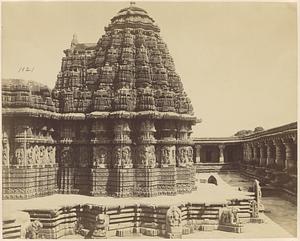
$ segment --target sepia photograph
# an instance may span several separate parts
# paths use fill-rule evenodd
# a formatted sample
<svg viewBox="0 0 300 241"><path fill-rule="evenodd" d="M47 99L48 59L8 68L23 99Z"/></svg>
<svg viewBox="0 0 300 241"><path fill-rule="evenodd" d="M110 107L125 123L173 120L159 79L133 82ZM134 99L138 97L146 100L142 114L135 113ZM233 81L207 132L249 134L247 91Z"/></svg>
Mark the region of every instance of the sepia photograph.
<svg viewBox="0 0 300 241"><path fill-rule="evenodd" d="M24 1L1 1L1 52L2 218L2 239L9 239L264 239L263 238L297 240L298 147L297 107L298 49L297 2L212 1Z"/></svg>

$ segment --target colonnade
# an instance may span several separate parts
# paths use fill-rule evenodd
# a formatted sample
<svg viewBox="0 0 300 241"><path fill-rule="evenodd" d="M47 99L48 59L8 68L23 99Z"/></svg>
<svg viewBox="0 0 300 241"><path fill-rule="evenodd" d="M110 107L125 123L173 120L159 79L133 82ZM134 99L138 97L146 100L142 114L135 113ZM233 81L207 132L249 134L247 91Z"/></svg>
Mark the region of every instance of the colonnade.
<svg viewBox="0 0 300 241"><path fill-rule="evenodd" d="M296 172L297 166L297 141L295 135L288 135L284 136L279 136L262 138L254 140L244 142L243 147L243 157L244 163L252 164L258 167L266 167L274 169L282 170L290 172Z"/></svg>

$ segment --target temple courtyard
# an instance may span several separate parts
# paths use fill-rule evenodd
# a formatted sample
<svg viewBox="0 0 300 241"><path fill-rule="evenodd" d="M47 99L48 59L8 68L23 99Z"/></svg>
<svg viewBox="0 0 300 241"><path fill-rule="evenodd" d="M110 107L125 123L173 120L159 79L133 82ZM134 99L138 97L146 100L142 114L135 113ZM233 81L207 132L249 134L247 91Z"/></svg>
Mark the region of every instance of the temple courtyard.
<svg viewBox="0 0 300 241"><path fill-rule="evenodd" d="M179 206L188 202L195 203L215 204L222 203L227 200L231 200L235 198L241 200L249 198L252 193L247 191L252 185L253 181L235 172L229 172L225 173L198 173L196 176L196 182L197 190L191 193L178 195L176 197L168 196L148 197L139 198L135 197L125 198L101 197L92 197L80 195L67 195L59 194L26 200L3 200L3 213L4 217L11 215L18 216L21 221L23 216L18 211L25 210L57 210L66 206L72 206L88 204L93 205L104 205L110 207L124 206L137 204L142 205L158 205L162 203L169 206L175 205ZM262 201L265 209L263 213L260 213L260 217L264 219L264 223L260 224L256 223L245 223L243 233L226 232L218 230L214 230L207 232L202 232L196 231L181 237L186 239L193 238L289 238L296 237L297 233L297 210L296 206L290 202L278 197L262 197ZM128 238L160 238L157 236L147 236L139 233L130 235ZM73 234L61 237L65 239L79 239L84 237L78 234ZM212 176L216 177L217 185L205 181ZM122 237L113 237L117 239Z"/></svg>

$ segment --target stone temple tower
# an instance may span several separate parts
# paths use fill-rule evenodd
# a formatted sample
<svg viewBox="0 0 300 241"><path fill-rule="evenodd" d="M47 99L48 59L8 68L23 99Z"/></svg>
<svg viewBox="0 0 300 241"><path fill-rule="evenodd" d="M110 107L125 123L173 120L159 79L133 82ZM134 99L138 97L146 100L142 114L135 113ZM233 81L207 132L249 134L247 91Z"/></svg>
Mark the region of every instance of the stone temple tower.
<svg viewBox="0 0 300 241"><path fill-rule="evenodd" d="M193 144L191 138L191 127L198 121L193 115L193 110L190 100L184 91L180 77L176 72L172 58L165 43L160 36L160 29L146 11L133 4L121 10L111 19L111 23L105 28L105 32L97 43L81 43L74 34L70 48L64 51L65 55L62 59L61 70L58 75L55 87L51 92L52 114L56 116L49 121L44 116L42 121L49 124L54 131L53 138L56 150L57 180L57 187L60 193L75 193L98 196L140 196L173 195L190 192L195 188L194 178L196 173L193 164Z"/></svg>

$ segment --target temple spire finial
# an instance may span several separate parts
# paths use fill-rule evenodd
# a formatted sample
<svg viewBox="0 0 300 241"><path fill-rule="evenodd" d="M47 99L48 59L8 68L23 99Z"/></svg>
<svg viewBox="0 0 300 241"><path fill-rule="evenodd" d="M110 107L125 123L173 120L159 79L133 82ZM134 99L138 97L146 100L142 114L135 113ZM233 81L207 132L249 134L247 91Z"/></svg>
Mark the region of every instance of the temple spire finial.
<svg viewBox="0 0 300 241"><path fill-rule="evenodd" d="M77 45L78 43L77 34L75 33L74 32L73 37L71 43L71 48Z"/></svg>

